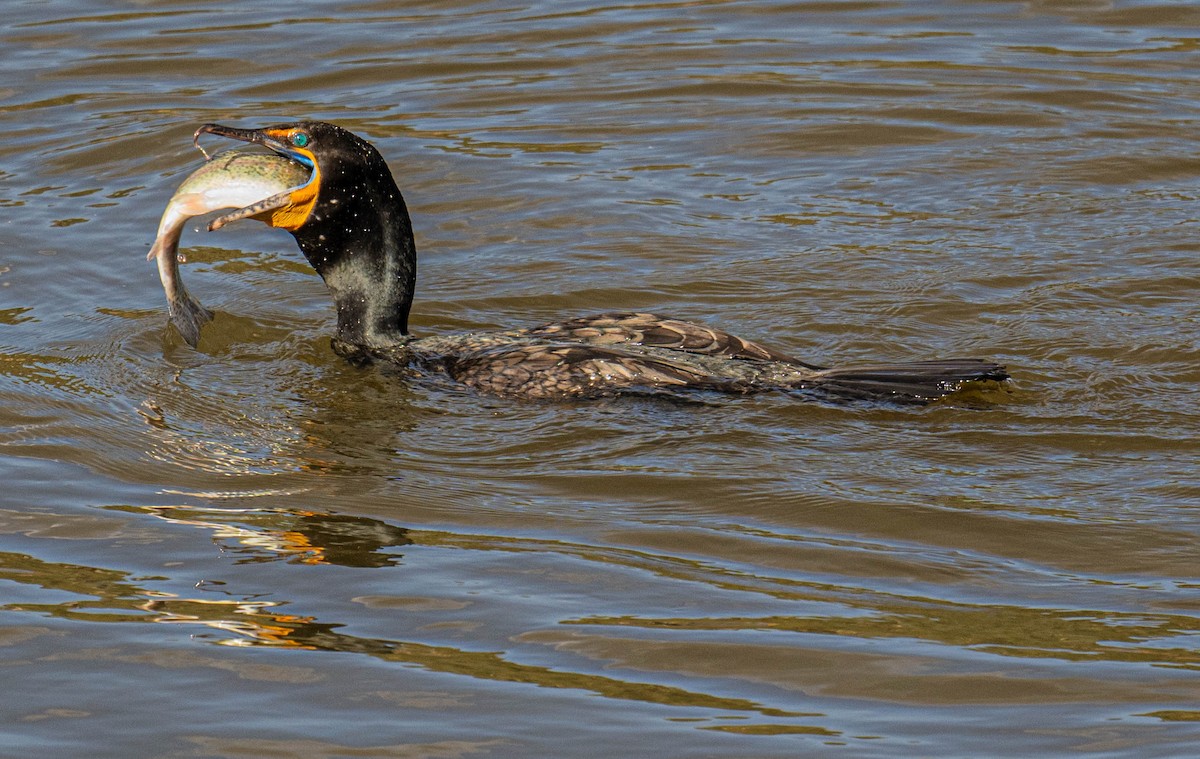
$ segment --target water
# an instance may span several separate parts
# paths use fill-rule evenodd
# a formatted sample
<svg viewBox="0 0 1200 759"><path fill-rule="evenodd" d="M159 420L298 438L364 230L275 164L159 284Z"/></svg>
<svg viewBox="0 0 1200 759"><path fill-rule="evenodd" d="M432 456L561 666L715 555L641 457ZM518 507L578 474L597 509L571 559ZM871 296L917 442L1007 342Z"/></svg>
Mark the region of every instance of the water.
<svg viewBox="0 0 1200 759"><path fill-rule="evenodd" d="M10 2L0 29L0 637L6 687L0 702L0 754L6 757L929 756L1191 756L1200 735L1200 485L1197 474L1200 245L1197 241L1200 9L1190 4L1071 2L352 3L60 2ZM1002 403L981 408L969 398L925 409L807 403L776 394L684 405L641 399L565 404L518 403L348 365L331 352L332 304L286 234L245 221L214 234L185 233L186 282L219 317L194 352L167 327L162 291L144 255L171 191L199 161L189 136L204 121L253 126L301 117L334 120L368 137L388 159L413 212L421 259L413 328L420 333L516 326L607 310L644 309L709 322L820 363L974 355L1008 363L1015 389Z"/></svg>

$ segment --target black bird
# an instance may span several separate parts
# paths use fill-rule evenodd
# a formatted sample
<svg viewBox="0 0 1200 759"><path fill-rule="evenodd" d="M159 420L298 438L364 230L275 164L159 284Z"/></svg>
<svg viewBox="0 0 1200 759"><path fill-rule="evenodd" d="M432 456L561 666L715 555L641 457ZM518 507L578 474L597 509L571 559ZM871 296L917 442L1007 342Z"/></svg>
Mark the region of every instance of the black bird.
<svg viewBox="0 0 1200 759"><path fill-rule="evenodd" d="M974 358L822 368L717 329L647 313L610 313L551 323L528 329L417 338L409 334L407 323L415 288L416 252L409 213L387 163L373 146L348 130L326 122L305 121L256 129L239 129L213 124L201 125L195 136L207 133L261 145L313 168L312 181L292 192L288 204L258 218L292 233L305 257L325 281L336 303L338 322L333 348L353 361L386 360L427 370L443 371L455 380L483 391L524 398L564 398L679 391L693 388L742 393L773 389L805 390L837 398L885 399L921 403L943 397L971 381L1004 381L1009 377L1003 366ZM236 212L213 222L216 227L237 216Z"/></svg>

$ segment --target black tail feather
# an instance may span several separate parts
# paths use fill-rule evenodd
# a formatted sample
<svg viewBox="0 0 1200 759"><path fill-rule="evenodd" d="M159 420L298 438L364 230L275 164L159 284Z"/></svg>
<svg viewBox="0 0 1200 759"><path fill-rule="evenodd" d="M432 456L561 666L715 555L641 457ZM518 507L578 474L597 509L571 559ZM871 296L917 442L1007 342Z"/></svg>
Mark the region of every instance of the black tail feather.
<svg viewBox="0 0 1200 759"><path fill-rule="evenodd" d="M823 370L808 386L835 397L849 399L882 399L901 402L924 403L939 399L960 389L963 383L975 381L1004 381L1010 377L1003 365L976 359L947 359L904 363L859 365Z"/></svg>

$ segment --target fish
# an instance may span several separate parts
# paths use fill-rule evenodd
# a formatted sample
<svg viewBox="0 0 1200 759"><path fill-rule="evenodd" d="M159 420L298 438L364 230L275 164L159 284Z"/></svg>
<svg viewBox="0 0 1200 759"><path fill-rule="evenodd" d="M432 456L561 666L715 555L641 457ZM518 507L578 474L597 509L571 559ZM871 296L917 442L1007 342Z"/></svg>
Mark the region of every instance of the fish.
<svg viewBox="0 0 1200 759"><path fill-rule="evenodd" d="M160 278L168 303L169 320L192 348L198 345L201 328L213 318L212 313L187 291L180 275L178 246L185 224L193 217L228 208L238 209L214 219L207 227L212 231L238 219L255 217L286 206L290 201L291 193L311 180L312 169L278 154L231 150L210 157L181 183L168 203L159 224L155 240L147 256L147 260L156 260Z"/></svg>

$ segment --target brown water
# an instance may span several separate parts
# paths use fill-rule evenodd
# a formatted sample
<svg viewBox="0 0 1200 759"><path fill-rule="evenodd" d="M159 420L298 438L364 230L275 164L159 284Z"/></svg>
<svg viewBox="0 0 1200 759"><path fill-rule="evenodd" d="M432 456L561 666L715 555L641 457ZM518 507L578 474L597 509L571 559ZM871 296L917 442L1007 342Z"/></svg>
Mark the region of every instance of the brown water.
<svg viewBox="0 0 1200 759"><path fill-rule="evenodd" d="M1200 737L1199 239L1200 5L1150 2L689 2L605 4L87 2L8 2L0 29L0 755L7 757L394 757L1191 756ZM923 409L807 403L779 393L685 405L634 399L564 405L510 402L349 366L331 352L332 304L286 234L251 223L185 236L189 288L219 315L196 352L167 328L163 292L144 254L172 189L200 161L189 136L204 121L259 125L300 117L334 120L369 137L389 160L413 212L422 257L414 326L420 333L522 325L605 310L644 309L710 322L819 362L971 355L1006 361L1017 379L1008 400L981 408L970 399Z"/></svg>

